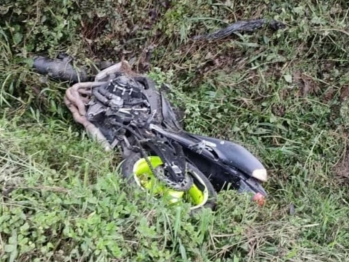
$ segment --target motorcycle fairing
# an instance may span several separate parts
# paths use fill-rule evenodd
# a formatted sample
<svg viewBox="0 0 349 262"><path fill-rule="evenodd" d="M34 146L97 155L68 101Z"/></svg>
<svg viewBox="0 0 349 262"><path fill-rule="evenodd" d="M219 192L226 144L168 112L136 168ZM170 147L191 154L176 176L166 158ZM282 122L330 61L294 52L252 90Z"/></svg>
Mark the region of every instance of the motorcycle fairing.
<svg viewBox="0 0 349 262"><path fill-rule="evenodd" d="M247 149L242 146L232 142L209 137L191 134L186 132L182 132L198 141L198 148L197 153L200 153L200 150L202 150L202 143L205 148L209 148L211 152L212 151L218 156L219 160L226 165L235 167L246 175L252 177L256 170L265 170L265 169L261 162L251 153ZM169 127L175 130L181 130L178 124L175 114L162 93L161 93L161 103L163 119L164 123Z"/></svg>
<svg viewBox="0 0 349 262"><path fill-rule="evenodd" d="M229 166L233 166L248 176L252 177L256 170L265 170L265 168L259 160L251 153L247 149L242 146L232 142L204 136L189 134L198 140L203 142L205 146L210 148L218 157L223 163Z"/></svg>

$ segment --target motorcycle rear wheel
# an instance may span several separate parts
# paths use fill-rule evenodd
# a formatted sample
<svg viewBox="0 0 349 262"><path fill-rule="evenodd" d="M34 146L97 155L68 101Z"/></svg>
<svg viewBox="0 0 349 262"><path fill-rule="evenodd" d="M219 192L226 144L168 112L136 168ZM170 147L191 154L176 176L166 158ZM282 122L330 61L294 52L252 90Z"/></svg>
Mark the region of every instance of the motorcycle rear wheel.
<svg viewBox="0 0 349 262"><path fill-rule="evenodd" d="M172 189L156 178L147 163L146 159L141 157L140 154L133 153L123 161L120 168L123 177L130 183L138 186L152 194L158 197L164 197L171 204L175 204L181 201L185 201L191 204L190 210L195 211L204 208L214 209L216 204L217 194L212 184L200 170L191 164L187 162L187 172L193 179L193 184L189 190L185 192ZM150 156L148 158L154 170L161 167L163 164L160 157L156 156Z"/></svg>

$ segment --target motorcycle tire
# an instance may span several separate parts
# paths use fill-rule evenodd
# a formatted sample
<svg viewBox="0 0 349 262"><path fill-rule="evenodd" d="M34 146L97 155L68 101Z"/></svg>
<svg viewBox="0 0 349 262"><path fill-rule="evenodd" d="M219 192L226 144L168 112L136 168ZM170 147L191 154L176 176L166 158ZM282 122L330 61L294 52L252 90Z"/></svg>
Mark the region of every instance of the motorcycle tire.
<svg viewBox="0 0 349 262"><path fill-rule="evenodd" d="M212 210L215 208L217 199L217 194L212 184L200 170L193 165L187 162L187 171L193 179L193 185L188 191L184 192L175 190L168 187L162 183L154 176L145 159L141 157L141 155L137 153L132 153L122 162L120 167L122 176L131 184L140 186L142 189L146 190L151 188L155 194L164 196L169 198L170 203L176 203L179 201L184 200L188 201L192 204L190 208L191 212L195 212L203 208L208 208ZM159 156L150 156L149 158L154 170L163 164Z"/></svg>

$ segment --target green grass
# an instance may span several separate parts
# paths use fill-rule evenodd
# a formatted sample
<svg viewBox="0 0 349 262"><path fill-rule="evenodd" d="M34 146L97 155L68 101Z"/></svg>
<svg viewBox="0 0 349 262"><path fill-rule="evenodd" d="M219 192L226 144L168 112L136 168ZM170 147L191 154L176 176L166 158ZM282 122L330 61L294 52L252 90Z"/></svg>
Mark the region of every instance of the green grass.
<svg viewBox="0 0 349 262"><path fill-rule="evenodd" d="M0 179L1 192L0 221L0 261L308 261L349 261L348 184L349 170L347 149L349 121L348 26L349 7L347 1L244 1L173 1L170 8L151 1L100 1L94 9L95 1L84 1L83 6L74 0L57 1L6 1L0 7L0 14L5 18L0 21ZM61 102L67 84L44 81L30 69L32 55L42 53L55 55L62 50L76 57L77 64L91 66L98 58L118 61L123 57L141 62L144 49L151 44L156 44L150 75L157 82L167 81L175 88L170 97L175 104L185 108L185 128L191 132L229 139L243 144L258 156L268 168L270 177L265 186L270 196L268 204L262 210L251 204L248 198L233 191L220 192L217 212L206 211L193 217L188 215L188 206L169 207L161 201L148 198L138 189L130 188L117 175L117 167L120 162L118 152L107 153L87 137ZM278 19L287 24L287 29L275 33L265 29L249 35L241 35L211 43L196 43L189 40L191 36L213 31L238 19L261 17ZM149 11L158 14L153 21L149 18ZM142 70L142 63L136 64L135 69Z"/></svg>

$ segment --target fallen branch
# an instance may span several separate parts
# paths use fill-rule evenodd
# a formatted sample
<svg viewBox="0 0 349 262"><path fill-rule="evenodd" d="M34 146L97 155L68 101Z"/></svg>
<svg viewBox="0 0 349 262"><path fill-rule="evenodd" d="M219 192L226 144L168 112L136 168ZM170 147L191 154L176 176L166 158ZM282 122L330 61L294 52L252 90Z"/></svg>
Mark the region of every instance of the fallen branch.
<svg viewBox="0 0 349 262"><path fill-rule="evenodd" d="M252 32L263 27L267 23L271 29L276 30L282 29L286 27L283 23L273 20L269 22L267 20L263 19L255 19L257 20L253 20L239 21L230 25L225 28L224 28L212 33L204 35L201 35L193 37L193 40L216 40L224 38L238 32Z"/></svg>

